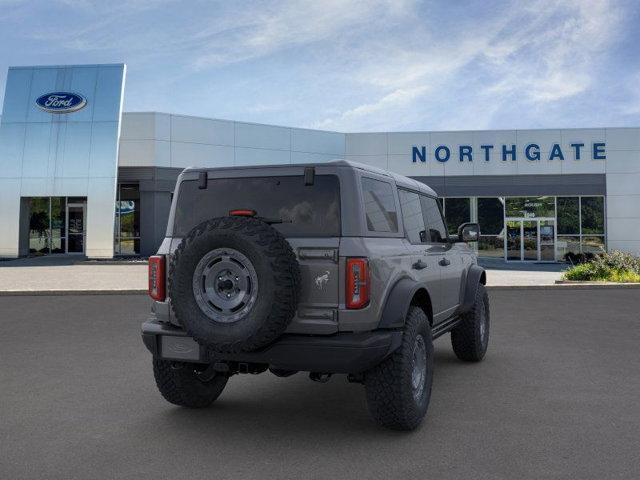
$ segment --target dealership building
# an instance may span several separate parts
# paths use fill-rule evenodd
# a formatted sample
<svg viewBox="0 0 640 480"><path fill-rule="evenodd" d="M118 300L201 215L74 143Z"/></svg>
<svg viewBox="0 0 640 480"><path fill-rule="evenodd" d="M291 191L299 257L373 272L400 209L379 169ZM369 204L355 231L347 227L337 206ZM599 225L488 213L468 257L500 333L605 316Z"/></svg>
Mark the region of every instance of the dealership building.
<svg viewBox="0 0 640 480"><path fill-rule="evenodd" d="M560 261L567 252L596 252L617 249L640 254L640 128L551 129L435 132L428 131L361 133L333 132L164 113L122 111L126 69L123 64L102 65L13 67L8 72L0 129L0 258L47 254L82 254L92 258L153 254L163 239L176 177L186 167L218 167L326 162L339 159L359 162L411 177L430 185L443 199L443 207L451 233L464 221L479 221L482 235L477 247L479 254L514 261Z"/></svg>

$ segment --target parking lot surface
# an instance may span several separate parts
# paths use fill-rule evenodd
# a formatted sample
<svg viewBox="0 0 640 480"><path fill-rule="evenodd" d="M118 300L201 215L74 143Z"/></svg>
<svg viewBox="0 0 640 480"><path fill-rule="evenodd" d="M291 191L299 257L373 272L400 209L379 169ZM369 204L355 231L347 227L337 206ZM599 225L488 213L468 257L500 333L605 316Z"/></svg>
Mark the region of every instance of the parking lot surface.
<svg viewBox="0 0 640 480"><path fill-rule="evenodd" d="M637 478L640 471L640 297L637 290L560 290L492 291L492 337L487 358L480 364L464 364L454 358L447 335L436 341L436 370L430 409L421 429L409 434L381 430L368 418L363 389L338 375L325 385L310 382L303 373L283 380L270 374L235 376L213 408L197 411L178 408L166 403L155 390L149 356L139 338L139 327L149 311L145 296L76 296L0 297L0 479L92 479L96 478L177 479L359 478L517 479L568 478L582 479Z"/></svg>

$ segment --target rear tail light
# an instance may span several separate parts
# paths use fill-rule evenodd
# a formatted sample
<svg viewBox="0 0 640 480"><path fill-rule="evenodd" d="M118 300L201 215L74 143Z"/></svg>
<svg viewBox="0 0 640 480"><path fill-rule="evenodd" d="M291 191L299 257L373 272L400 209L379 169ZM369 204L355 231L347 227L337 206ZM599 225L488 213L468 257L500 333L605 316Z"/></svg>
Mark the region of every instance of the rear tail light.
<svg viewBox="0 0 640 480"><path fill-rule="evenodd" d="M349 309L359 309L365 307L369 302L370 291L369 280L369 271L368 260L365 258L348 258L346 264L346 307Z"/></svg>
<svg viewBox="0 0 640 480"><path fill-rule="evenodd" d="M159 301L164 301L166 297L165 284L165 255L156 255L149 258L148 267L149 265L148 274L148 292L152 299Z"/></svg>

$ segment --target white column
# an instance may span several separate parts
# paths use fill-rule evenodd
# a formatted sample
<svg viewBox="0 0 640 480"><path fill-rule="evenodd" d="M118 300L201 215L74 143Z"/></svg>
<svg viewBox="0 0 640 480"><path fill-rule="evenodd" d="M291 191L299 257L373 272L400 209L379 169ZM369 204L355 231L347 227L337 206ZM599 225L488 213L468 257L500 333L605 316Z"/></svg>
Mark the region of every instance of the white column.
<svg viewBox="0 0 640 480"><path fill-rule="evenodd" d="M609 250L620 250L640 255L640 128L617 128L606 130L607 155L606 162L606 173L607 245Z"/></svg>

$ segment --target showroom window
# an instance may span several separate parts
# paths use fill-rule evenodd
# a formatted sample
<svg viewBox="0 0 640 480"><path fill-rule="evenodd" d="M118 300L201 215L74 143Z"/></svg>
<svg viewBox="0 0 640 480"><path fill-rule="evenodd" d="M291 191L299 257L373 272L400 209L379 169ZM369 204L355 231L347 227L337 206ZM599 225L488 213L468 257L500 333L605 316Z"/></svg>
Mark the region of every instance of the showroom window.
<svg viewBox="0 0 640 480"><path fill-rule="evenodd" d="M604 235L604 197L581 197L581 220L582 234L589 234Z"/></svg>
<svg viewBox="0 0 640 480"><path fill-rule="evenodd" d="M557 200L557 251L558 259L563 259L566 254L571 253L580 253L580 201L579 197L558 197Z"/></svg>
<svg viewBox="0 0 640 480"><path fill-rule="evenodd" d="M555 197L545 196L539 197L507 197L505 203L506 217L525 218L555 218Z"/></svg>
<svg viewBox="0 0 640 480"><path fill-rule="evenodd" d="M605 216L604 197L580 197L581 226L581 247L583 253L600 253L605 251Z"/></svg>
<svg viewBox="0 0 640 480"><path fill-rule="evenodd" d="M138 184L119 184L115 209L114 251L116 255L139 255L140 251L140 197Z"/></svg>
<svg viewBox="0 0 640 480"><path fill-rule="evenodd" d="M604 197L592 196L582 197L557 197L557 217L558 227L557 248L558 258L562 260L567 253L600 253L605 251L605 218Z"/></svg>
<svg viewBox="0 0 640 480"><path fill-rule="evenodd" d="M29 203L30 220L29 223L29 249L30 253L43 254L47 254L51 253L51 206L49 197L40 197L36 198L30 198Z"/></svg>
<svg viewBox="0 0 640 480"><path fill-rule="evenodd" d="M36 255L49 254L84 253L86 209L86 197L30 197L29 202L29 252Z"/></svg>
<svg viewBox="0 0 640 480"><path fill-rule="evenodd" d="M580 218L579 197L557 197L557 205L558 235L580 235Z"/></svg>
<svg viewBox="0 0 640 480"><path fill-rule="evenodd" d="M502 258L504 255L504 198L500 197L488 198L481 197L477 199L477 216L481 235L478 242L478 255L485 257L491 257Z"/></svg>
<svg viewBox="0 0 640 480"><path fill-rule="evenodd" d="M471 221L471 198L461 198L449 197L444 199L444 207L443 209L448 231L450 235L457 235L459 226L464 223Z"/></svg>

